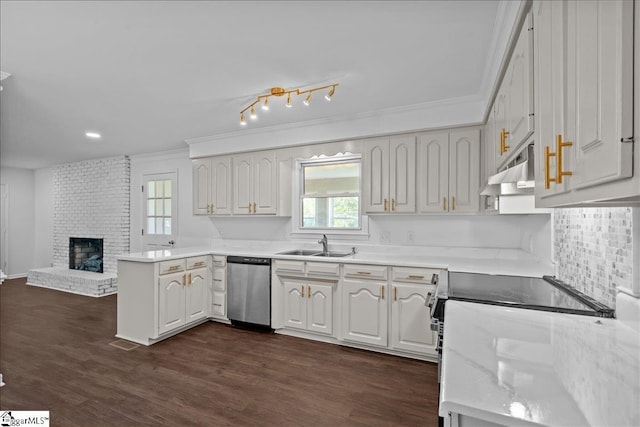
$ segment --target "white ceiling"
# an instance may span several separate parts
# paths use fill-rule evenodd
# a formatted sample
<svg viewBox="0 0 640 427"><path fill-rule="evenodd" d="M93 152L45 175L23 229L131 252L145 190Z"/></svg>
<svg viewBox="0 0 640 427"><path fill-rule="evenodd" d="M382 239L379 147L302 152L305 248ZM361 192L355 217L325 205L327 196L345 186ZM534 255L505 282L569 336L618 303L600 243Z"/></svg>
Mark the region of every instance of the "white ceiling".
<svg viewBox="0 0 640 427"><path fill-rule="evenodd" d="M360 113L463 97L488 98L504 51L498 51L510 29L498 28L504 8L500 1L336 1L332 2L256 1L221 2L121 1L4 1L0 2L0 69L12 75L1 82L4 89L0 95L0 158L2 166L39 168L61 163L126 154L157 152L187 147L184 140L312 120L342 117ZM294 108L286 109L280 99L272 100L272 109L241 129L238 112L256 96L273 86L306 87L334 82L340 83L330 104L318 93L309 107L302 106L302 98L294 100ZM89 141L83 134L92 130L103 134L101 142Z"/></svg>

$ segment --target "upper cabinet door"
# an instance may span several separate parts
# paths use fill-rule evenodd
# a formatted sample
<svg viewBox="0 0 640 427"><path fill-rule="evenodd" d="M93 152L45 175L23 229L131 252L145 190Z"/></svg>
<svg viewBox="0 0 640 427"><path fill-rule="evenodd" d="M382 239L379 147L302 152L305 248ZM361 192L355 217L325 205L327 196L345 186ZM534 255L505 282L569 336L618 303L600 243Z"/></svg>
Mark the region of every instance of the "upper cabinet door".
<svg viewBox="0 0 640 427"><path fill-rule="evenodd" d="M227 215L232 213L231 197L232 191L231 179L232 175L231 164L231 157L217 157L212 159L211 160L211 196L212 214L223 214Z"/></svg>
<svg viewBox="0 0 640 427"><path fill-rule="evenodd" d="M439 213L448 212L449 201L448 197L449 175L449 133L445 132L443 133L432 133L424 134L419 136L419 178L418 188L419 194L420 212L427 213Z"/></svg>
<svg viewBox="0 0 640 427"><path fill-rule="evenodd" d="M509 128L507 106L508 104L507 87L503 84L496 96L493 109L494 109L495 125L495 135L493 143L493 150L495 158L495 163L498 169L507 159L509 147L506 141L508 136L507 132Z"/></svg>
<svg viewBox="0 0 640 427"><path fill-rule="evenodd" d="M234 190L233 211L234 214L250 214L252 207L251 203L253 202L252 198L253 170L253 154L243 155L234 156L233 169L233 186Z"/></svg>
<svg viewBox="0 0 640 427"><path fill-rule="evenodd" d="M532 54L533 46L532 20L529 14L521 31L512 54L504 86L508 95L506 99L507 129L509 133L505 138L506 144L509 148L507 154L517 149L533 132L534 128L533 68Z"/></svg>
<svg viewBox="0 0 640 427"><path fill-rule="evenodd" d="M567 91L568 97L567 112L569 125L564 139L574 144L565 148L564 157L574 156L573 175L567 177L571 188L576 189L592 186L632 176L632 144L622 141L633 136L632 118L633 106L633 1L623 1L601 0L584 2L576 1L567 2L566 34L567 38Z"/></svg>
<svg viewBox="0 0 640 427"><path fill-rule="evenodd" d="M254 214L277 214L277 188L276 184L277 170L276 156L274 151L267 152L255 153L253 160L253 186L252 205Z"/></svg>
<svg viewBox="0 0 640 427"><path fill-rule="evenodd" d="M211 213L210 204L211 160L212 159L198 159L193 161L192 165L193 175L193 211L194 215L206 215Z"/></svg>
<svg viewBox="0 0 640 427"><path fill-rule="evenodd" d="M363 180L365 207L365 211L369 213L382 213L389 212L390 208L389 191L389 140L385 138L376 140L365 141L364 155L364 171L363 176L366 178Z"/></svg>
<svg viewBox="0 0 640 427"><path fill-rule="evenodd" d="M480 151L479 130L468 130L451 132L449 136L450 140L449 147L449 193L450 199L449 208L449 212L464 213L479 212L479 207Z"/></svg>
<svg viewBox="0 0 640 427"><path fill-rule="evenodd" d="M416 206L415 198L416 196L415 186L416 180L416 147L415 136L391 138L389 146L389 187L390 207L390 212L401 212L410 213L415 212Z"/></svg>

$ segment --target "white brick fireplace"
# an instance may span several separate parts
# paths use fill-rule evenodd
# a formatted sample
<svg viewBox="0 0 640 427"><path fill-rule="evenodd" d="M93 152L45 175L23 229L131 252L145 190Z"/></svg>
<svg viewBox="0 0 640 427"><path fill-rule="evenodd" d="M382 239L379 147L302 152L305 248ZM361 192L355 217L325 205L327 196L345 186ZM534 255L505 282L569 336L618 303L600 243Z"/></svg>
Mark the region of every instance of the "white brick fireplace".
<svg viewBox="0 0 640 427"><path fill-rule="evenodd" d="M27 282L32 285L55 288L75 293L98 296L114 293L117 289L117 256L130 250L130 160L128 156L117 157L66 164L55 167L54 174L53 263L51 268L30 270ZM103 273L69 270L69 244L70 238L80 238L103 239Z"/></svg>

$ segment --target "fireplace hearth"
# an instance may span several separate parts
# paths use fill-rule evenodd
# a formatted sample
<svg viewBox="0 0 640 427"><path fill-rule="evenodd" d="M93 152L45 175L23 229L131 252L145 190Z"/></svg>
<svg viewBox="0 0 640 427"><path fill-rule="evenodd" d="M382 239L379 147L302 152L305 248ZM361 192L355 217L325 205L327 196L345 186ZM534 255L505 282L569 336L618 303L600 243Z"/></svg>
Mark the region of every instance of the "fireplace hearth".
<svg viewBox="0 0 640 427"><path fill-rule="evenodd" d="M103 273L103 239L99 238L81 238L71 237L69 240L69 269L76 270L84 270L99 273Z"/></svg>

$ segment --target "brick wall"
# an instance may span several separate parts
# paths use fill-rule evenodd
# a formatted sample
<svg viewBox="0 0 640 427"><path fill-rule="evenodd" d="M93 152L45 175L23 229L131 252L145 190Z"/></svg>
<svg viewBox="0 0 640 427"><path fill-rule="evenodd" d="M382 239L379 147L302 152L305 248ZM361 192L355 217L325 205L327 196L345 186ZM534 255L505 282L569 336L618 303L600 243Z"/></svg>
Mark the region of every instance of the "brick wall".
<svg viewBox="0 0 640 427"><path fill-rule="evenodd" d="M632 289L633 247L633 234L632 207L622 208L585 208L555 209L553 217L554 243L554 259L556 263L556 273L559 278L595 299L615 309L615 298L618 287ZM634 225L640 228L640 223Z"/></svg>
<svg viewBox="0 0 640 427"><path fill-rule="evenodd" d="M116 256L129 251L130 241L130 208L129 204L130 194L130 161L128 156L117 157L66 164L55 167L54 176L53 262L54 267L69 268L69 237L104 238L103 255L103 268L105 273L117 273L117 265Z"/></svg>

